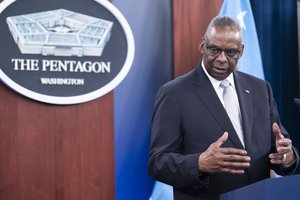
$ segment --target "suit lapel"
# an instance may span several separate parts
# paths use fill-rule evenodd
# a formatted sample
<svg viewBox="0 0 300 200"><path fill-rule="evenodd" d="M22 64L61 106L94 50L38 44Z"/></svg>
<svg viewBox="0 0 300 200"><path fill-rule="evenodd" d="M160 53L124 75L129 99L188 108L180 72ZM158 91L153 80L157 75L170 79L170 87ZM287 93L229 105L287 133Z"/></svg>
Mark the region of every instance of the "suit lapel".
<svg viewBox="0 0 300 200"><path fill-rule="evenodd" d="M194 89L201 101L214 118L221 128L229 133L229 139L239 148L244 148L238 137L232 124L226 112L215 91L211 83L202 68L200 64L195 71L196 74L194 84ZM220 133L219 137L221 137L223 133Z"/></svg>
<svg viewBox="0 0 300 200"><path fill-rule="evenodd" d="M241 111L242 119L243 135L244 133L245 147L246 149L250 146L251 142L251 136L253 121L252 105L251 96L251 89L245 81L246 80L242 79L239 72L235 72L234 75L235 79L235 83Z"/></svg>

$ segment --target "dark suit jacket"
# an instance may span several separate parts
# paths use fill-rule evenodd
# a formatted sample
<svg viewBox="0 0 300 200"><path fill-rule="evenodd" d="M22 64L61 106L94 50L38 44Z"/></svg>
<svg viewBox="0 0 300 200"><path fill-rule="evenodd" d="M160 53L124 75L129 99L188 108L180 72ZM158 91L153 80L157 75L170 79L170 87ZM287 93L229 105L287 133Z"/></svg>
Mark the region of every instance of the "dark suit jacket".
<svg viewBox="0 0 300 200"><path fill-rule="evenodd" d="M198 156L203 152L226 131L229 133L229 139L224 143L223 147L243 148L227 114L220 101L211 83L200 65L192 71L168 83L161 87L157 95L153 119L149 162L148 164L149 174L157 180L172 185L174 189L174 199L190 200L197 199L219 199L219 195L223 193L258 181L269 177L269 171L271 167L268 155L275 150L275 138L272 132L272 123L278 123L282 132L285 137L289 137L287 132L281 124L278 115L270 86L267 82L241 72L234 72L234 78L241 109L243 130L245 142L245 148L251 158L251 165L243 175L235 175L224 173L217 173L208 175L199 173L198 168ZM286 173L293 173L296 164L286 171ZM283 172L277 170L277 174Z"/></svg>

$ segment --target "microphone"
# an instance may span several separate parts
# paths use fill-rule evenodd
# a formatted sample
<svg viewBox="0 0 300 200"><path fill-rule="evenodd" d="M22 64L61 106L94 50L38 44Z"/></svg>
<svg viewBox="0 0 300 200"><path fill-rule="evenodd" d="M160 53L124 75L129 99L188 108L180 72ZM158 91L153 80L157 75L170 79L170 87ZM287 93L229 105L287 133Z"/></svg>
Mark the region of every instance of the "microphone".
<svg viewBox="0 0 300 200"><path fill-rule="evenodd" d="M294 102L299 106L300 106L300 99L296 98L294 98Z"/></svg>

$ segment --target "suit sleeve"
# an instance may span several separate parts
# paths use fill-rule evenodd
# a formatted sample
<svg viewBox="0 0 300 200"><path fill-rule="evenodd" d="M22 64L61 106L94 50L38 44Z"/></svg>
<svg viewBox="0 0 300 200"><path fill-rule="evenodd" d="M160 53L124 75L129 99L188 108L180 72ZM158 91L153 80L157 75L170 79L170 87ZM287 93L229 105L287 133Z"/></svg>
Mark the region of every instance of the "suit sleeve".
<svg viewBox="0 0 300 200"><path fill-rule="evenodd" d="M179 105L175 97L170 88L163 86L159 91L156 99L155 108L152 121L152 128L150 150L148 169L150 175L155 179L173 186L174 187L180 189L199 189L207 184L207 178L200 178L198 171L198 161L199 153L184 155L181 152L183 137L183 132L181 127L180 112Z"/></svg>

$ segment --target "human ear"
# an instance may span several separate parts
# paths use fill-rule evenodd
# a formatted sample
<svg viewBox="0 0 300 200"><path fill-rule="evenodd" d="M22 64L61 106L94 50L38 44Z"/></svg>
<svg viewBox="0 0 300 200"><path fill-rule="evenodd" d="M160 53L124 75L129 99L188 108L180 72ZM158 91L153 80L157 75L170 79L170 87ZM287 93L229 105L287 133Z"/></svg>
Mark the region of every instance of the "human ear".
<svg viewBox="0 0 300 200"><path fill-rule="evenodd" d="M199 43L198 48L201 54L205 53L204 52L204 38L202 38Z"/></svg>
<svg viewBox="0 0 300 200"><path fill-rule="evenodd" d="M242 45L241 50L239 56L239 58L241 58L243 54L244 46L245 45Z"/></svg>

